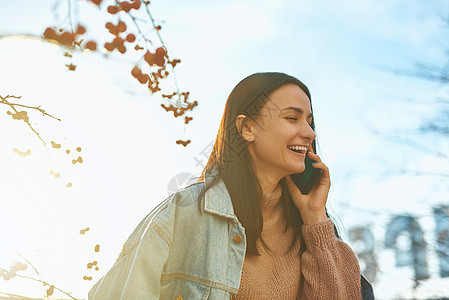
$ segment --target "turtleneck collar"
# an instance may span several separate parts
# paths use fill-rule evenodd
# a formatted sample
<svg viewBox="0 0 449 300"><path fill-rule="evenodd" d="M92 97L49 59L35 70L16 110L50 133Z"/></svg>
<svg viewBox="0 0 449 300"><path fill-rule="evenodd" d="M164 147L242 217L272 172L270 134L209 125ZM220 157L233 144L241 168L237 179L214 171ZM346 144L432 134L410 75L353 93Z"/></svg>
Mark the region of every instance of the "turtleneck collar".
<svg viewBox="0 0 449 300"><path fill-rule="evenodd" d="M263 193L263 195L262 199L261 206L262 209L266 208L270 208L276 206L279 202L282 193L282 189L279 183L272 192Z"/></svg>

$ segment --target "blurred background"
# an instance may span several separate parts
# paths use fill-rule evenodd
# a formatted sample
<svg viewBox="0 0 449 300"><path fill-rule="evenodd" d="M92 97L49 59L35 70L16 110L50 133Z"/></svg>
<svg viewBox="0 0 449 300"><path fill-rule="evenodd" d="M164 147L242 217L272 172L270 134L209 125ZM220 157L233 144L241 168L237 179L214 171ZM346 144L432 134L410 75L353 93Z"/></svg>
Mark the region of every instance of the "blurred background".
<svg viewBox="0 0 449 300"><path fill-rule="evenodd" d="M377 299L449 299L449 129L448 48L449 3L445 1L394 0L302 1L285 0L207 1L153 0L148 6L155 23L149 22L144 6L134 12L134 22L127 13L109 14L105 10L115 2L86 0L1 1L0 20L0 201L0 296L7 298L85 298L90 287L112 266L125 240L140 221L161 201L199 175L206 162L220 122L227 96L239 81L252 73L266 71L284 72L301 79L311 90L320 155L331 170L332 186L328 204L340 227L343 237L357 253L364 273L373 282ZM147 45L152 51L162 45L158 33L163 40L171 58L181 58L173 73L161 81L162 92L152 94L130 74L143 52L133 51L134 44ZM69 28L79 23L86 27L85 39L97 40L97 51L73 51L42 39L46 27ZM138 38L125 54L104 51L103 44L114 38L105 28L106 21L117 23L119 17ZM186 114L194 119L187 124L160 106L168 101L160 96L177 90L190 91L189 101L198 101L198 106ZM135 23L152 43L141 41ZM28 111L28 123L20 117L20 111ZM184 147L175 141L191 139L191 143Z"/></svg>

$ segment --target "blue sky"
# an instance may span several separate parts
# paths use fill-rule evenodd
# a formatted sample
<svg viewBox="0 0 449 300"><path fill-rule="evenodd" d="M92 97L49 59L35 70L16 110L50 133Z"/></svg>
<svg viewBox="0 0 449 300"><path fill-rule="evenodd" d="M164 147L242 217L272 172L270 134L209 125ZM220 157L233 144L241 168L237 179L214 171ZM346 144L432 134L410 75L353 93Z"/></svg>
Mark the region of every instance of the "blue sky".
<svg viewBox="0 0 449 300"><path fill-rule="evenodd" d="M433 177L382 176L386 171L405 168L448 171L447 159L435 158L431 150L422 150L434 145L447 152L449 145L441 138L411 135L409 139L421 146L417 148L402 145L389 138L391 134L419 126L422 119L433 115L437 106L429 104L434 98L448 94L446 88L440 84L395 75L382 68L408 68L418 61L442 66L446 60L445 54L447 30L441 18L449 13L449 4L445 1L348 1L344 3L331 1L155 1L151 3L153 17L164 26L161 32L171 55L183 59L176 72L181 90L188 90L199 105L192 113L193 121L187 126L167 115L159 106L161 102L157 95L151 96L129 76L130 65L118 60L106 60L97 55L75 55L76 72L68 72L64 66L67 62L58 48L32 40L0 39L1 95L12 94L23 95L22 102L40 106L63 119L61 123L33 114L33 119L46 139L58 141L72 150L81 145L84 164L73 166L65 153L52 150L49 156L41 144L24 125L9 118L0 118L0 165L6 166L0 170L0 197L7 202L8 217L0 222L3 227L16 224L2 236L6 246L0 264L5 267L14 259L13 248L28 255L52 281L82 296L91 283L79 282L87 260L91 259L90 244L98 242L105 250L96 256L103 266L94 280L112 264L126 238L142 217L167 196L167 184L175 174L201 172L195 160L215 137L226 99L235 84L248 75L260 71L282 71L297 77L310 87L322 157L331 169L333 187L328 204L340 218L346 231L355 226L368 226L374 231L381 271L376 285L378 295L387 298L409 295L412 285L410 268L394 268L393 253L382 248L386 225L392 214L406 213L418 216L430 246L434 245L432 206L447 203L448 186L442 179ZM47 26L55 24L51 1L16 1L4 6L0 14L2 21L1 34L23 33L41 34ZM104 20L89 3L79 2L80 20L94 36L108 37L99 28ZM33 283L23 289L24 282L16 285L12 282L0 282L0 290L32 295L42 290ZM448 286L437 277L437 259L432 249L429 253L432 283ZM33 150L32 155L23 159L12 152L13 147ZM440 289L428 282L417 292L426 295ZM178 138L190 138L193 143L184 149L173 143ZM87 240L79 236L78 230L87 226L93 228ZM61 170L62 178L56 179L47 173L52 169ZM53 258L67 265L63 277ZM73 183L72 189L64 188L68 181ZM379 133L373 134L371 126Z"/></svg>

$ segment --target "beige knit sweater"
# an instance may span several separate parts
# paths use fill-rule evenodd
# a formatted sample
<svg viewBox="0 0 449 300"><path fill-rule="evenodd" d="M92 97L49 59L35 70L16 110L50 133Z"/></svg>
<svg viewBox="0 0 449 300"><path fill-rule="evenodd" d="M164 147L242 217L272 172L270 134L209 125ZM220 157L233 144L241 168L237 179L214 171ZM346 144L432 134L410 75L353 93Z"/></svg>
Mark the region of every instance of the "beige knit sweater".
<svg viewBox="0 0 449 300"><path fill-rule="evenodd" d="M262 204L263 225L262 238L272 252L267 251L258 239L257 244L260 256L246 256L243 265L240 287L236 299L280 299L284 300L293 299L343 299L354 300L361 299L360 284L360 272L358 262L353 252L348 245L336 238L333 231L333 222L329 219L311 226L303 226L302 233L308 249L301 256L297 255L300 243L296 243L292 251L287 252L293 239L293 232L290 227L285 233L285 218L279 201L282 191L278 185L272 193L264 194ZM301 281L303 281L303 287L300 291Z"/></svg>

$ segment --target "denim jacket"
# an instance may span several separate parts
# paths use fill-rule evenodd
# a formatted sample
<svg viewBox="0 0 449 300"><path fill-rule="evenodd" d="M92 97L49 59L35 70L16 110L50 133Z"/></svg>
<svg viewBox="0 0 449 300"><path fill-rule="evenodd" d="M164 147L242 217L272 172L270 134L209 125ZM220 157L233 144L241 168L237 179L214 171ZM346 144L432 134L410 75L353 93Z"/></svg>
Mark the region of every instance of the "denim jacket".
<svg viewBox="0 0 449 300"><path fill-rule="evenodd" d="M212 179L207 172L205 181L194 184L170 196L143 219L127 240L118 258L108 273L93 286L89 293L88 299L234 299L238 291L246 247L245 230L234 213L232 203L224 182L221 180L207 191L199 205L197 198L205 183ZM368 297L362 299L374 299L371 294L368 290ZM372 288L366 280L367 287Z"/></svg>

